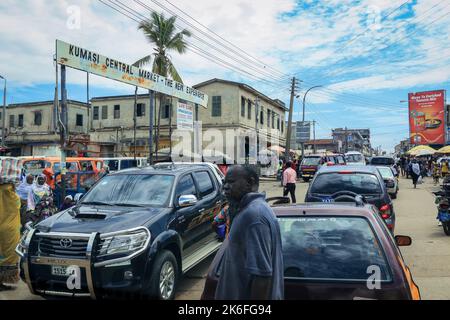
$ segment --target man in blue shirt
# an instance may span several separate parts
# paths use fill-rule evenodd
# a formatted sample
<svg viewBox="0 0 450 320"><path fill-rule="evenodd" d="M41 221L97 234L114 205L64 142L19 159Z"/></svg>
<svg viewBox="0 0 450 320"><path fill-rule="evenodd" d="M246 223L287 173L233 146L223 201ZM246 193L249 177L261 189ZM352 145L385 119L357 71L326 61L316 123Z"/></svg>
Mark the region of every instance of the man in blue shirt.
<svg viewBox="0 0 450 320"><path fill-rule="evenodd" d="M236 300L240 299L263 300L278 300L284 298L283 263L280 228L277 219L272 210L265 200L265 195L258 192L259 178L255 170L249 166L238 165L230 168L227 173L223 187L225 195L230 203L231 226L228 240L221 266L219 281L216 289L215 298L219 300Z"/></svg>

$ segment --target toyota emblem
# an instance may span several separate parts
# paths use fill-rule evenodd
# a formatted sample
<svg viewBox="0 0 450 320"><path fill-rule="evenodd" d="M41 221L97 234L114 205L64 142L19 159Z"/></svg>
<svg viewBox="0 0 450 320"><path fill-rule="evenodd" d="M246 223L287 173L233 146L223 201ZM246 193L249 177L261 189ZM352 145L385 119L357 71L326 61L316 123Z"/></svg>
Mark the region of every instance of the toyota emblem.
<svg viewBox="0 0 450 320"><path fill-rule="evenodd" d="M63 248L70 248L72 245L72 240L67 238L64 238L60 240L60 246Z"/></svg>

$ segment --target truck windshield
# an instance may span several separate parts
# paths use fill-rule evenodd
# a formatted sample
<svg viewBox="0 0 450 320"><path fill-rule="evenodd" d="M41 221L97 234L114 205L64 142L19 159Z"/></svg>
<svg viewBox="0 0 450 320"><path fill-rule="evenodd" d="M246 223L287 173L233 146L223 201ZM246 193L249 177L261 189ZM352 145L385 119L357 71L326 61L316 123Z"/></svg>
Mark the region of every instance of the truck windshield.
<svg viewBox="0 0 450 320"><path fill-rule="evenodd" d="M156 175L116 175L106 176L97 184L90 191L83 199L82 203L92 203L94 202L125 205L136 206L154 206L158 207L167 206L173 185L174 176L170 175L154 174Z"/></svg>
<svg viewBox="0 0 450 320"><path fill-rule="evenodd" d="M311 166L318 165L320 161L320 157L308 157L304 159L303 160L301 164L302 165L306 165L306 166L310 165Z"/></svg>

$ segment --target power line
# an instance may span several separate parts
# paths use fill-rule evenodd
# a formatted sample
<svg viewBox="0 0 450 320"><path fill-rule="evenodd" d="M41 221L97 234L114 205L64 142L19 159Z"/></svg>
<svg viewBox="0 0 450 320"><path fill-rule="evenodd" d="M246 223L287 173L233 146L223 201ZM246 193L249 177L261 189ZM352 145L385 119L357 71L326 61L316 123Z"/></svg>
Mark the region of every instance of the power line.
<svg viewBox="0 0 450 320"><path fill-rule="evenodd" d="M102 3L139 24L141 21L147 19L142 15L132 9L126 6L118 0L120 4L117 3L112 0L108 0L108 1L123 10L118 9L106 3L102 0L98 0ZM231 71L236 71L238 68L242 74L243 73L257 80L273 85L279 85L279 82L273 81L266 79L262 78L240 68L235 66L228 62L224 63L230 67L235 68ZM216 56L201 49L208 57L212 57L218 60L224 61ZM207 59L219 65L224 66L224 64L211 59ZM134 16L134 18L127 14L121 11L124 10ZM185 41L191 46L198 47L188 41ZM140 17L144 17L146 19L138 20L142 18ZM206 58L205 54L200 56ZM191 48L190 52L194 52ZM189 50L189 45L188 48Z"/></svg>
<svg viewBox="0 0 450 320"><path fill-rule="evenodd" d="M214 42L220 45L243 59L248 61L253 64L256 62L250 60L237 51L232 48L232 47L225 45L214 37L205 32L194 25L182 17L181 17L174 12L158 2L159 1L150 0L164 10L176 17L190 27L206 37L210 39ZM133 0L133 1L151 12L155 11L143 2L139 0ZM201 38L194 35L197 40L205 43L218 51L217 47ZM259 72L270 74L275 80L280 80L286 77L276 77L271 73L269 73L265 70ZM235 59L226 52L221 51L221 53L229 56ZM247 62L239 61L240 63L249 65ZM252 67L259 70L260 67L254 66Z"/></svg>
<svg viewBox="0 0 450 320"><path fill-rule="evenodd" d="M420 29L417 29L413 32L405 35L399 38L393 39L390 45L385 46L385 47L378 50L377 53L379 53L393 46L394 45L396 45L403 40L420 31ZM369 47L364 51L360 54L357 55L357 57L360 57L367 53L372 52L374 51L376 47ZM335 76L339 74L340 73L335 70L330 72L326 72L323 76L323 77L328 76ZM423 28L428 27L437 21L450 14L450 12L439 18L434 20L430 23L424 26L425 27ZM430 18L427 16L421 16L423 17L414 23L417 23L425 19ZM424 12L427 13L438 5L444 1L442 1L437 4L431 8ZM349 63L352 63L349 61L340 66L340 69L344 69L342 68ZM407 21L406 21L401 24L401 26L402 26L406 25L411 22ZM450 4L449 2L445 7L439 9L438 11L448 7ZM395 29L400 30L398 26L397 28ZM432 13L431 15L435 14L436 13ZM355 58L354 56L351 58ZM345 60L347 59L342 59Z"/></svg>
<svg viewBox="0 0 450 320"><path fill-rule="evenodd" d="M193 20L219 38L225 42L237 48L239 51L248 56L254 60L260 63L264 68L267 67L282 75L286 75L287 77L291 77L290 76L281 71L278 70L265 63L259 59L249 54L236 45L235 45L227 40L200 22L189 14L184 10L181 9L171 2L167 0L164 0L168 3L182 13ZM151 0L154 2L156 1Z"/></svg>

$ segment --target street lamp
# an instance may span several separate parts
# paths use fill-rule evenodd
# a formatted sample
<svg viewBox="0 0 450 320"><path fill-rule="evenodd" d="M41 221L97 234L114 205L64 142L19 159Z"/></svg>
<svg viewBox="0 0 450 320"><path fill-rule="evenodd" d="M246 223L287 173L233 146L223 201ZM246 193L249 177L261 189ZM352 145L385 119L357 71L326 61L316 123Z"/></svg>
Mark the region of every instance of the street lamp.
<svg viewBox="0 0 450 320"><path fill-rule="evenodd" d="M302 120L302 124L304 124L305 118L305 109L306 97L309 91L315 88L323 87L321 86L323 85L319 85L311 87L305 92L303 99L303 111ZM304 142L301 143L302 149L302 157L304 157ZM315 146L314 147L315 149Z"/></svg>
<svg viewBox="0 0 450 320"><path fill-rule="evenodd" d="M5 133L6 121L5 123L6 115L6 87L7 81L4 77L0 75L0 78L4 80L4 85L3 102L2 121L2 146L5 147Z"/></svg>

